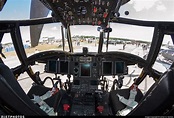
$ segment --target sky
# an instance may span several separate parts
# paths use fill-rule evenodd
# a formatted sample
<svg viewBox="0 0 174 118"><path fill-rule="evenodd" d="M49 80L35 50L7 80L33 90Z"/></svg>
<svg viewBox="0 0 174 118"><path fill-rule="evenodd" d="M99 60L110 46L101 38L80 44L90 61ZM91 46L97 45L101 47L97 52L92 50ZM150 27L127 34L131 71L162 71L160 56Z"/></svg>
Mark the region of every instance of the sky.
<svg viewBox="0 0 174 118"><path fill-rule="evenodd" d="M31 0L7 0L7 1L4 7L3 8L3 9L0 13L0 18L1 20L8 19L22 19L20 18L24 19L28 19L30 14L29 15L30 11L30 6Z"/></svg>
<svg viewBox="0 0 174 118"><path fill-rule="evenodd" d="M119 11L121 17L131 18L134 19L147 20L170 21L174 21L174 0L131 0L131 1L121 7ZM111 24L112 32L110 33L110 37L127 38L149 41L152 39L153 32L153 28L145 27L134 26L130 26L119 24ZM30 6L31 0L7 0L7 1L3 9L0 13L0 20L10 20L25 19L29 19L30 11ZM71 35L86 35L99 36L99 32L97 32L97 27L81 26L72 26L71 29ZM61 38L60 25L60 23L55 23L51 25L45 25L41 35L41 37L44 37L49 35L51 37ZM21 27L21 31L23 40L29 40L30 38L29 31L29 27ZM1 43L6 43L10 41L10 36L11 35L7 34L3 37L3 42ZM125 11L129 11L129 15L125 15L124 13ZM170 37L169 36L165 36L165 38L170 39Z"/></svg>

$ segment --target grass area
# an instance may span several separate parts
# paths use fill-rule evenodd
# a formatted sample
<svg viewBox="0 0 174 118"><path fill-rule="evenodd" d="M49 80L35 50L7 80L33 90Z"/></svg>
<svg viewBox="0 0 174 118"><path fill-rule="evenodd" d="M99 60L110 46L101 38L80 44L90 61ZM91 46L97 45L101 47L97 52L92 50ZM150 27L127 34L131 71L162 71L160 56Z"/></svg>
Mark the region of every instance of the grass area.
<svg viewBox="0 0 174 118"><path fill-rule="evenodd" d="M54 44L43 44L45 45L39 44L38 46L25 49L26 54L30 54L35 52L37 48L38 51L42 51L46 50L55 49L62 50L62 47L58 47L58 45ZM12 56L16 56L16 52L14 51L9 52L5 52L5 50L3 50L4 55L7 57Z"/></svg>
<svg viewBox="0 0 174 118"><path fill-rule="evenodd" d="M60 44L56 43L54 44L39 44L38 46L25 49L26 54L28 55L33 53L37 50L36 49L39 51L42 51L54 49L59 50L63 50L63 47L57 46ZM2 51L5 56L8 57L13 56L17 56L15 51L7 52L6 53L4 48L3 51ZM79 48L83 48L81 47L88 45L86 44L90 45L85 41L84 41L80 43L80 46L77 46L74 42L73 45L74 50ZM66 44L65 47L65 51L69 51L69 48ZM96 44L92 44L93 46Z"/></svg>

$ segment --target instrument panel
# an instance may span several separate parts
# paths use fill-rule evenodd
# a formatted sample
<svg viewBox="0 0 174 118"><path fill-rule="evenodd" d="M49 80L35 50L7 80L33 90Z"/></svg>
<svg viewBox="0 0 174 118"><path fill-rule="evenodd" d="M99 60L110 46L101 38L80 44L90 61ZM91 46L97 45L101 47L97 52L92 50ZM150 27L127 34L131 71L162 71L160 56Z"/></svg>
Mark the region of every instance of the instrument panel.
<svg viewBox="0 0 174 118"><path fill-rule="evenodd" d="M116 60L94 56L72 56L67 59L57 58L59 59L49 59L46 64L45 68L45 72L59 74L70 74L74 76L75 77L79 77L86 78L93 77L108 76L124 74L127 74L128 71L126 62L125 62L121 60Z"/></svg>
<svg viewBox="0 0 174 118"><path fill-rule="evenodd" d="M71 90L72 92L76 92L78 91L86 93L86 92L91 93L98 89L98 87L100 80L101 76L123 75L128 73L127 63L121 60L115 60L112 58L104 58L100 56L94 55L79 55L73 54L75 55L71 55L68 57L61 58L55 59L51 59L47 61L45 68L45 72L49 73L53 73L58 74L68 75L68 74L73 76L73 81Z"/></svg>

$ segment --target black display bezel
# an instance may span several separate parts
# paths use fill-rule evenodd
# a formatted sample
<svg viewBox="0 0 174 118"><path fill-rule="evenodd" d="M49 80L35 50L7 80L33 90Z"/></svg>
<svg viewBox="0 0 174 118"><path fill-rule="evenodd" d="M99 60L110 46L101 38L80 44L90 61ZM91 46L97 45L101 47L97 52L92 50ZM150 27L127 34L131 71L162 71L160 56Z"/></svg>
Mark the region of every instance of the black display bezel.
<svg viewBox="0 0 174 118"><path fill-rule="evenodd" d="M102 75L113 75L113 62L111 61L103 61L102 64ZM110 71L109 73L105 73L107 72L103 69L107 69L103 66L106 66L104 64L106 63L110 63L111 65L110 69L109 67ZM107 68L108 70L108 67Z"/></svg>
<svg viewBox="0 0 174 118"><path fill-rule="evenodd" d="M116 75L123 74L125 73L125 62L122 61L115 61L115 73ZM117 64L122 64L122 69L121 69L121 72L120 69L118 69L118 65ZM119 70L119 71L118 71ZM120 72L119 72L120 71Z"/></svg>
<svg viewBox="0 0 174 118"><path fill-rule="evenodd" d="M48 60L47 64L47 68L46 72L51 73L57 73L57 60ZM55 67L54 68L56 69L52 70L51 71L50 65L51 61L52 62L54 62L54 64L51 64L52 66L54 65Z"/></svg>
<svg viewBox="0 0 174 118"><path fill-rule="evenodd" d="M57 65L59 69L58 72L60 74L69 74L69 61L65 60L61 60L57 62L59 63ZM61 64L63 64L64 61L67 65L66 66ZM66 71L62 71L62 70L66 68ZM61 68L61 66L62 66L62 67Z"/></svg>
<svg viewBox="0 0 174 118"><path fill-rule="evenodd" d="M91 63L81 63L80 66L80 75L78 76L83 77L91 77ZM83 72L85 71L82 71L82 67L86 67L83 65L87 65L85 64L90 64L88 65L89 69L88 67L89 74L86 75L81 72Z"/></svg>

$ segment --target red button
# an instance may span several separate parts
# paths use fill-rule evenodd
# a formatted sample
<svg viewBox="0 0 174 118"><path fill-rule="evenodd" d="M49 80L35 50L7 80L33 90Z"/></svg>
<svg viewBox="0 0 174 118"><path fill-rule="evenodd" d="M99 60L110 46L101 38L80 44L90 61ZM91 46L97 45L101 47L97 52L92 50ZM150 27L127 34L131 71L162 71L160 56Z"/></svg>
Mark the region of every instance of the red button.
<svg viewBox="0 0 174 118"><path fill-rule="evenodd" d="M104 108L103 106L98 106L97 108L98 112L101 112L99 113L103 112Z"/></svg>
<svg viewBox="0 0 174 118"><path fill-rule="evenodd" d="M104 12L103 16L105 19L108 15L108 13Z"/></svg>
<svg viewBox="0 0 174 118"><path fill-rule="evenodd" d="M68 111L70 107L68 104L64 104L63 107L64 111Z"/></svg>
<svg viewBox="0 0 174 118"><path fill-rule="evenodd" d="M95 7L94 6L93 12L96 13L97 12L97 8Z"/></svg>
<svg viewBox="0 0 174 118"><path fill-rule="evenodd" d="M98 25L102 24L101 23L101 21L98 21Z"/></svg>

